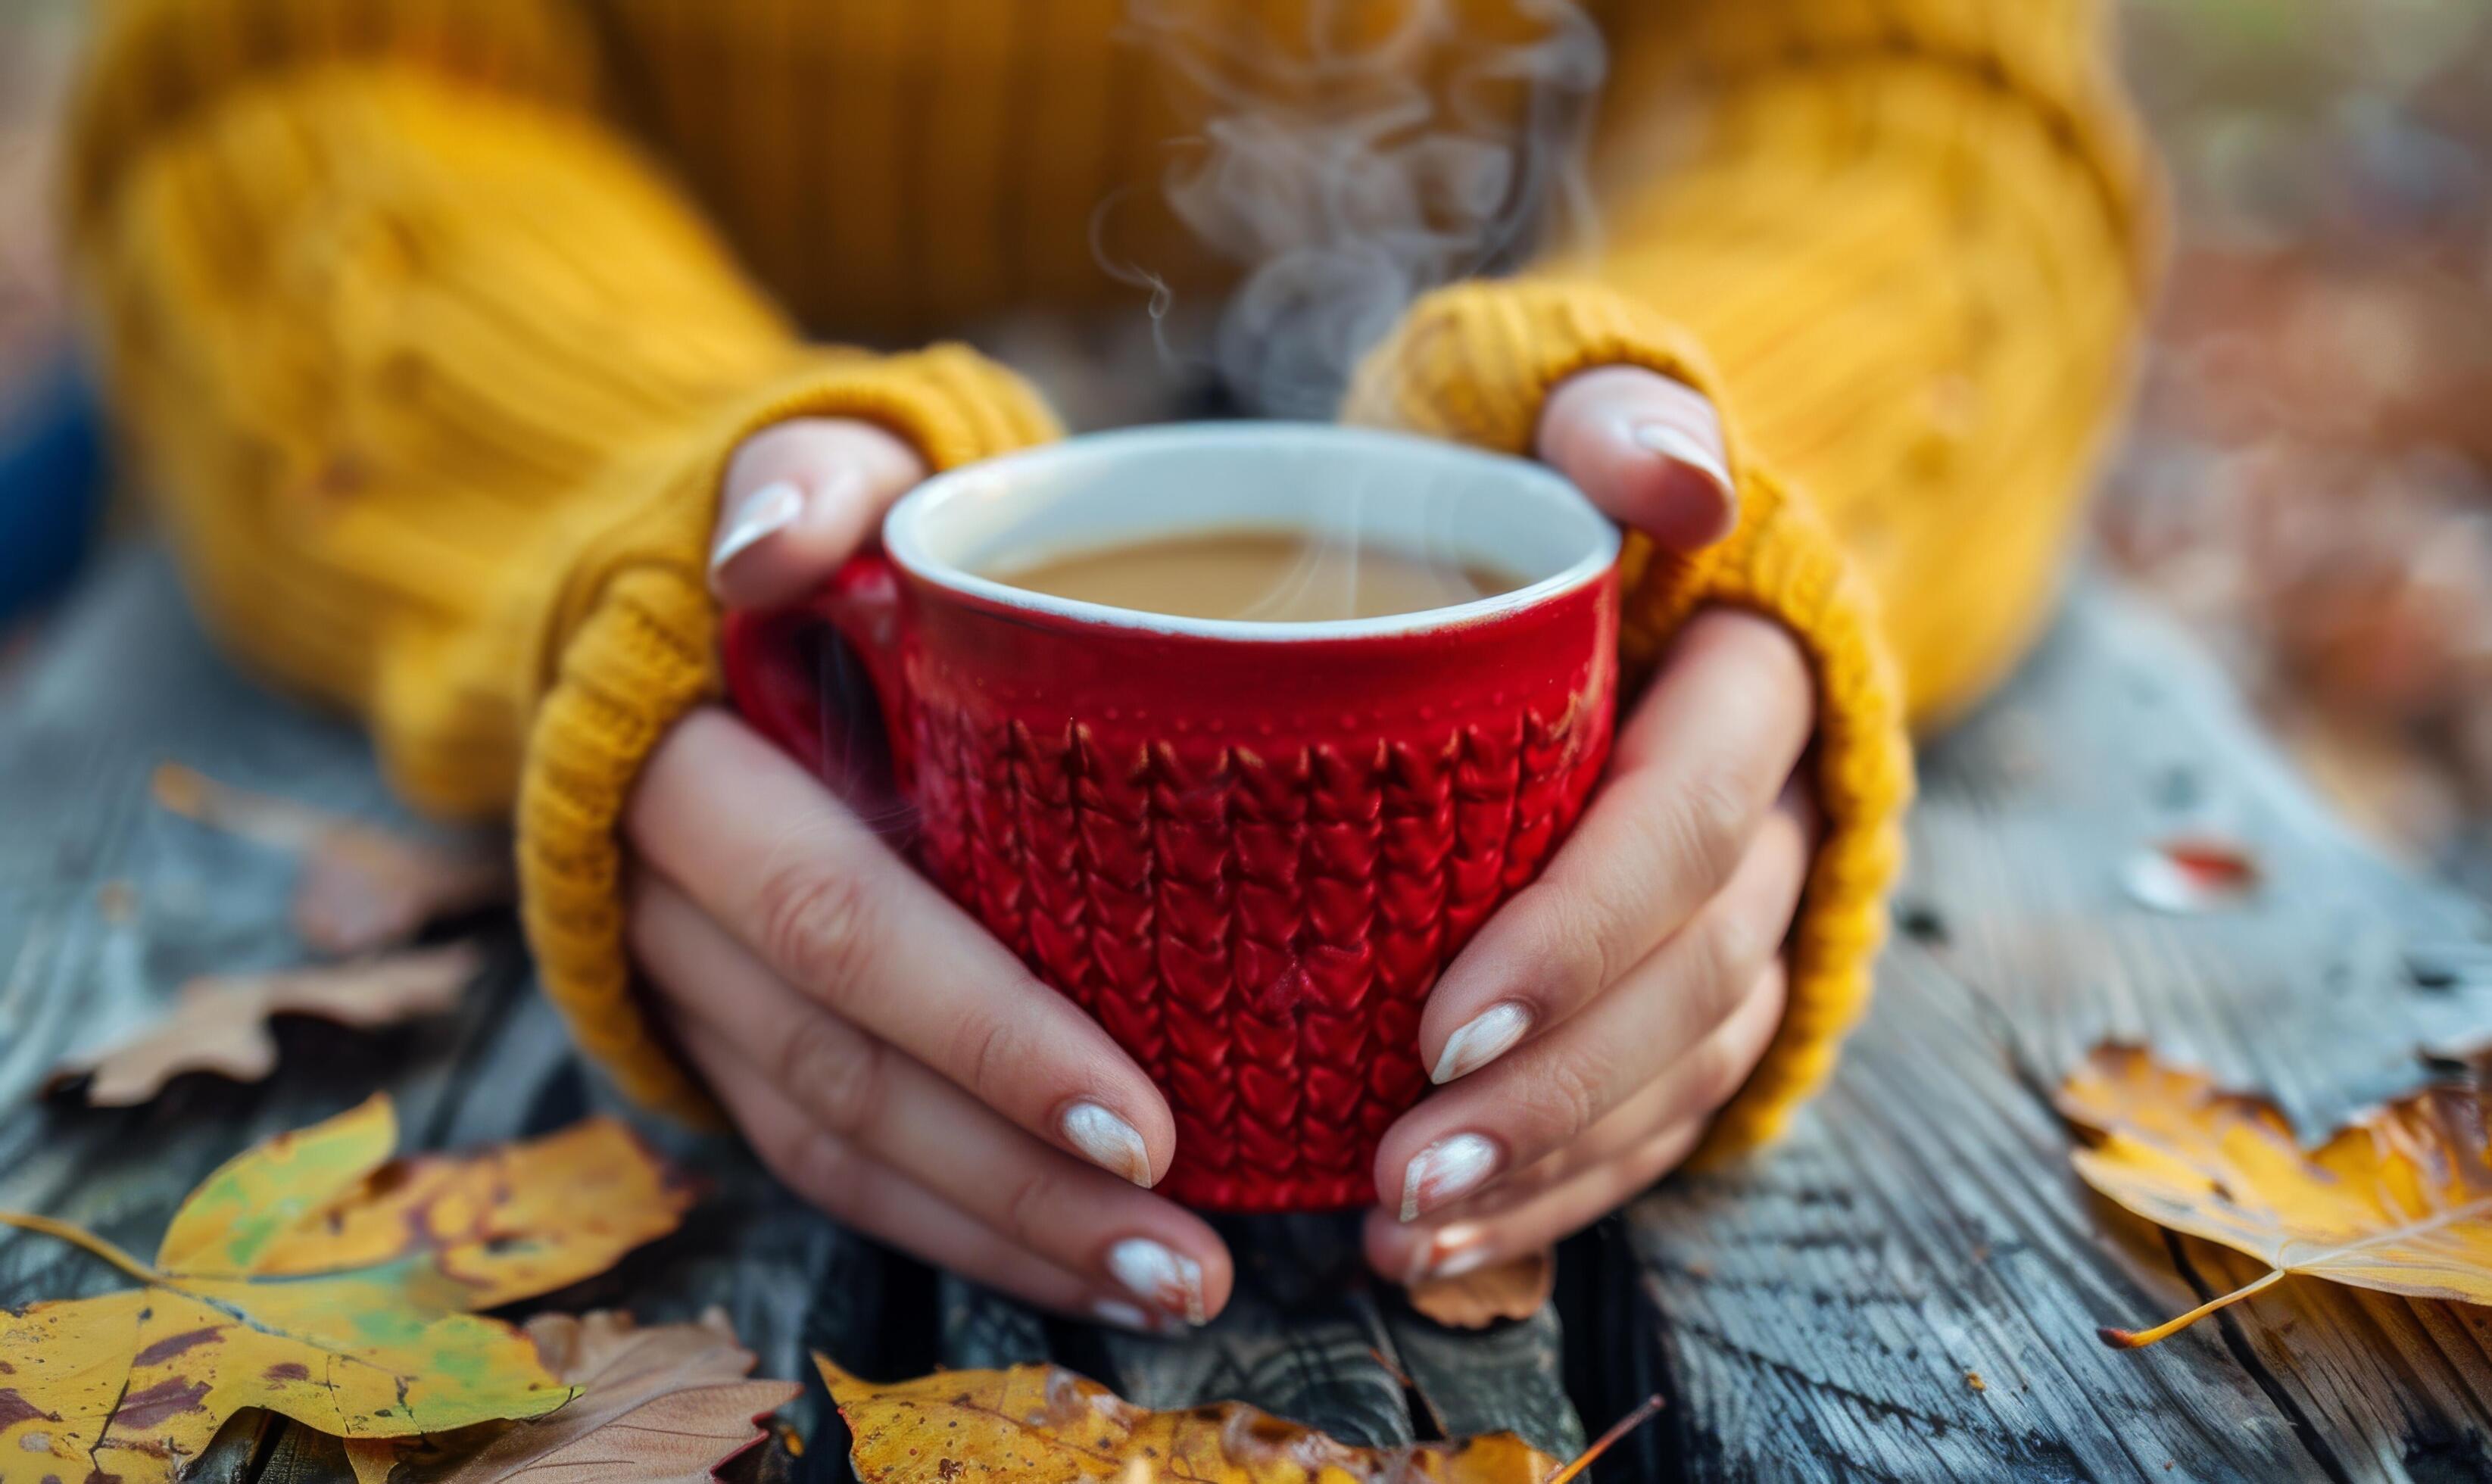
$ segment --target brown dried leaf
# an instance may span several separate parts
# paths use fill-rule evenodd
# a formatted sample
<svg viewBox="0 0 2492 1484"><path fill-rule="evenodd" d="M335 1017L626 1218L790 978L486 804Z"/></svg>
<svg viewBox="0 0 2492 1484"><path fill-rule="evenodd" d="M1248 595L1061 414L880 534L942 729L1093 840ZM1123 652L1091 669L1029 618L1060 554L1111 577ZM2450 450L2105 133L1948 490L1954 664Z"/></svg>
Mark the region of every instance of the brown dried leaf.
<svg viewBox="0 0 2492 1484"><path fill-rule="evenodd" d="M403 942L430 922L508 901L517 890L509 853L475 842L448 845L410 839L356 819L222 784L180 764L161 764L154 777L154 794L163 807L192 819L302 856L303 866L294 900L295 927L306 943L323 953L349 954Z"/></svg>
<svg viewBox="0 0 2492 1484"><path fill-rule="evenodd" d="M174 1076L191 1072L212 1073L242 1082L256 1082L273 1072L279 1052L268 1022L280 1014L310 1016L359 1028L375 1028L453 1010L482 966L482 955L473 943L462 942L339 964L270 973L199 978L183 985L170 1015L129 1040L59 1064L48 1077L47 1090L82 1082L84 1102L99 1107L131 1107L154 1098Z"/></svg>
<svg viewBox="0 0 2492 1484"><path fill-rule="evenodd" d="M2306 1274L2384 1292L2492 1304L2492 1171L2483 1102L2474 1088L2427 1087L2352 1119L2313 1150L2303 1151L2286 1118L2270 1101L2220 1090L2201 1072L2165 1066L2140 1048L2106 1044L2063 1083L2056 1101L2063 1116L2103 1136L2099 1146L2075 1150L2073 1164L2087 1182L2126 1208L2158 1224L2248 1253L2275 1269L2254 1282L2149 1331L2104 1328L2104 1342L2124 1349L2152 1344L2213 1311L2261 1291L2290 1274Z"/></svg>
<svg viewBox="0 0 2492 1484"><path fill-rule="evenodd" d="M274 973L242 973L189 981L174 998L173 1012L126 1041L56 1065L44 1089L85 1083L85 1101L96 1108L134 1108L164 1090L164 1084L188 1071L206 1071L250 1084L277 1070L277 1040L269 1031L269 1016L309 1016L366 1030L452 1012L485 962L475 943L445 943L441 946Z"/></svg>
<svg viewBox="0 0 2492 1484"><path fill-rule="evenodd" d="M346 1451L360 1484L497 1484L516 1479L592 1479L626 1484L701 1484L723 1465L767 1438L759 1420L800 1393L792 1381L749 1380L756 1358L739 1345L724 1314L713 1309L698 1321L638 1329L629 1315L613 1312L538 1316L524 1326L547 1369L579 1392L568 1405L536 1419L477 1427L440 1438L413 1440L353 1439Z"/></svg>
<svg viewBox="0 0 2492 1484"><path fill-rule="evenodd" d="M1158 1413L1131 1405L1093 1381L1054 1366L1025 1365L1003 1371L952 1371L888 1385L863 1382L817 1354L814 1358L854 1438L852 1461L863 1484L1060 1484L1091 1480L1181 1479L1219 1484L1550 1484L1572 1473L1509 1433L1384 1448L1356 1448L1236 1402Z"/></svg>
<svg viewBox="0 0 2492 1484"><path fill-rule="evenodd" d="M1555 1249L1545 1248L1501 1263L1443 1278L1424 1280L1409 1288L1408 1300L1414 1310L1438 1323L1455 1328L1479 1329L1498 1321L1526 1319L1538 1312L1555 1291Z"/></svg>

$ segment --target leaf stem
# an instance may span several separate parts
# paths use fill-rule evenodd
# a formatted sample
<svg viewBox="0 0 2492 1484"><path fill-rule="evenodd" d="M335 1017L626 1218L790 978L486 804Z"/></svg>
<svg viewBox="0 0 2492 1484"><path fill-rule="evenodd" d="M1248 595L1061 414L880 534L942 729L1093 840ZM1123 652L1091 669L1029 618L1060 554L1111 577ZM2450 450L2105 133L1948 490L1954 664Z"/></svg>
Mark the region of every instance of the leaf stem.
<svg viewBox="0 0 2492 1484"><path fill-rule="evenodd" d="M80 1249L141 1282L163 1284L167 1282L164 1276L117 1246L75 1226L40 1215L0 1210L0 1226L13 1227L56 1238Z"/></svg>
<svg viewBox="0 0 2492 1484"><path fill-rule="evenodd" d="M1579 1456L1550 1478L1546 1484L1569 1484L1623 1437L1657 1413L1664 1405L1663 1397L1655 1393L1609 1428Z"/></svg>
<svg viewBox="0 0 2492 1484"><path fill-rule="evenodd" d="M2287 1276L2287 1269L2278 1268L2239 1289L2210 1300L2186 1313L2150 1329L2137 1331L2106 1326L2099 1329L2097 1333L2105 1344L2114 1348L2135 1350L2157 1343L2210 1314L2258 1293Z"/></svg>

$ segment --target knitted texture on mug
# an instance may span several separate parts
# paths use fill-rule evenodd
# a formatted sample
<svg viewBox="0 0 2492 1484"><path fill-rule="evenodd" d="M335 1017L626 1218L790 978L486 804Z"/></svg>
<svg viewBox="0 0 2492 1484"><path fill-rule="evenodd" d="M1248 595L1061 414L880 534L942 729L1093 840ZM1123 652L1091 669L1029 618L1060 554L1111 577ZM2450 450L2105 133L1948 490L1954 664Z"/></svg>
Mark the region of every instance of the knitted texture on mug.
<svg viewBox="0 0 2492 1484"><path fill-rule="evenodd" d="M789 415L870 417L944 467L1052 435L1054 421L1014 375L960 347L893 355L806 343L797 322L863 343L904 343L1026 304L1135 314L1131 292L1098 271L1091 225L1102 199L1151 200L1165 141L1195 128L1144 48L1117 45L1118 0L1041 6L1011 0L111 0L101 12L65 172L76 264L95 311L99 358L146 461L197 607L255 669L366 719L393 784L429 810L517 818L527 927L547 987L582 1042L638 1097L693 1113L705 1106L639 1012L623 945L617 822L641 761L677 716L716 693L702 554L725 460L739 437ZM1742 517L1729 543L1689 562L1629 543L1625 670L1646 673L1694 604L1726 601L1774 615L1801 637L1820 683L1815 776L1829 823L1797 929L1791 1012L1766 1063L1719 1128L1717 1150L1764 1137L1822 1076L1863 998L1910 770L1901 721L1960 707L2007 668L2042 619L2093 460L2121 398L2156 241L2149 172L2111 81L2098 0L1594 0L1614 61L1592 151L1605 233L1507 282L1455 289L1421 304L1370 365L1353 415L1523 450L1549 387L1568 370L1626 361L1696 380L1731 422ZM1190 291L1218 292L1220 265L1142 212L1127 249ZM1211 0L1205 24L1303 36L1301 0ZM1528 25L1533 7L1464 6L1480 26Z"/></svg>

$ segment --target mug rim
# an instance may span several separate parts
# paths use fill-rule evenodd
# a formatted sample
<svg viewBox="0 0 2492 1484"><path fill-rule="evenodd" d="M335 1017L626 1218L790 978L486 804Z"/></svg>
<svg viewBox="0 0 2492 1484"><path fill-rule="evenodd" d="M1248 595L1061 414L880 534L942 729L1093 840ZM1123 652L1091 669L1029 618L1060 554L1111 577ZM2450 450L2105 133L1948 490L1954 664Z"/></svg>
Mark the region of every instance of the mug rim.
<svg viewBox="0 0 2492 1484"><path fill-rule="evenodd" d="M933 586L1012 610L1108 628L1257 643L1284 643L1442 633L1527 611L1600 579L1616 566L1622 534L1571 482L1532 460L1401 432L1309 422L1239 420L1167 424L1084 433L967 463L930 477L893 505L880 525L884 552L901 570ZM1044 473L1059 466L1180 443L1215 456L1221 445L1251 444L1261 452L1320 446L1467 467L1474 474L1492 467L1518 491L1585 523L1588 550L1558 572L1506 591L1442 607L1360 618L1306 621L1200 618L1154 612L1032 591L966 570L931 552L917 528L932 511L998 475ZM1170 525L1170 534L1186 530L1182 522Z"/></svg>

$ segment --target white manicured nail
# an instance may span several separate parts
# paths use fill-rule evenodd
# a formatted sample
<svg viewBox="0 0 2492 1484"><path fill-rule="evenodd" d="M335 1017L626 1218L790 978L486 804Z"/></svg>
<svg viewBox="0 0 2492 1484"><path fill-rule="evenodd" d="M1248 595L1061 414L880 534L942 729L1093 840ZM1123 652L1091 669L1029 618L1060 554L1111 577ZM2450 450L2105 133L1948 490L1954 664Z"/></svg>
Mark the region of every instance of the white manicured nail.
<svg viewBox="0 0 2492 1484"><path fill-rule="evenodd" d="M1433 1083L1443 1084L1474 1071L1512 1049L1528 1030L1533 1020L1530 1011L1521 1004L1509 1002L1495 1005L1462 1025L1448 1038L1431 1074Z"/></svg>
<svg viewBox="0 0 2492 1484"><path fill-rule="evenodd" d="M1090 1308L1093 1316L1102 1322L1121 1328L1145 1333L1157 1332L1158 1326L1148 1313L1135 1305L1116 1300L1102 1298L1094 1301Z"/></svg>
<svg viewBox="0 0 2492 1484"><path fill-rule="evenodd" d="M1464 1133L1439 1140L1423 1148L1408 1165L1399 1218L1406 1223L1415 1220L1419 1214L1466 1195L1484 1182L1494 1171L1499 1157L1497 1145L1479 1134Z"/></svg>
<svg viewBox="0 0 2492 1484"><path fill-rule="evenodd" d="M1442 1229L1425 1250L1423 1280L1444 1280L1458 1277L1485 1266L1492 1255L1487 1239L1488 1232L1476 1224L1459 1223Z"/></svg>
<svg viewBox="0 0 2492 1484"><path fill-rule="evenodd" d="M1181 1315L1190 1324L1202 1325L1207 1320L1201 1264L1159 1242L1143 1237L1131 1237L1116 1242L1107 1255L1107 1265L1115 1280L1165 1314Z"/></svg>
<svg viewBox="0 0 2492 1484"><path fill-rule="evenodd" d="M735 522L717 544L709 566L714 573L757 542L792 524L803 512L805 500L802 489L789 481L775 481L751 495L739 510Z"/></svg>
<svg viewBox="0 0 2492 1484"><path fill-rule="evenodd" d="M1061 1127L1066 1138L1087 1160L1145 1189L1151 1184L1148 1154L1142 1137L1131 1124L1101 1105L1083 1100L1071 1106L1062 1116Z"/></svg>
<svg viewBox="0 0 2492 1484"><path fill-rule="evenodd" d="M1723 459L1681 429L1664 423L1643 423L1633 429L1632 437L1638 445L1703 473L1727 494L1735 493L1735 487Z"/></svg>
<svg viewBox="0 0 2492 1484"><path fill-rule="evenodd" d="M1414 1254L1405 1277L1406 1288L1429 1280L1456 1276L1474 1269L1485 1261L1486 1231L1476 1223L1459 1222L1440 1229Z"/></svg>

